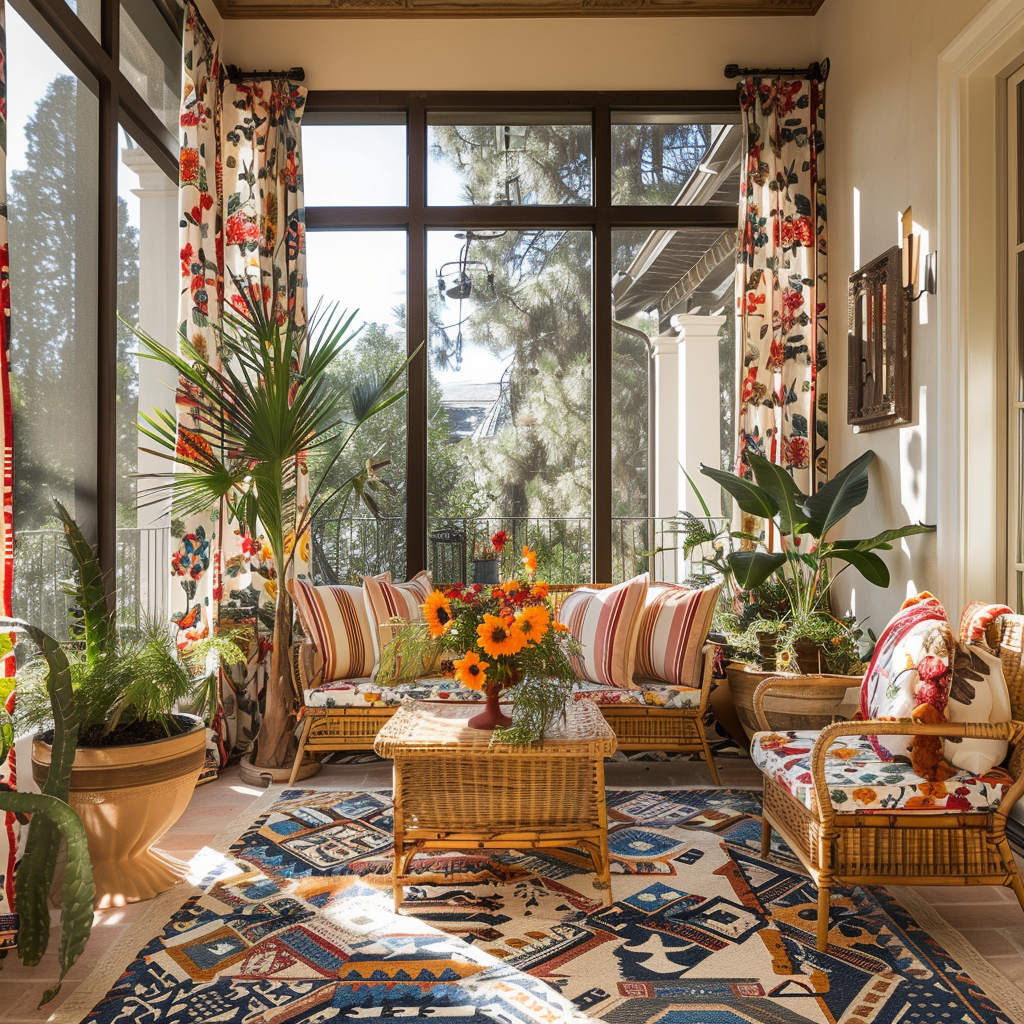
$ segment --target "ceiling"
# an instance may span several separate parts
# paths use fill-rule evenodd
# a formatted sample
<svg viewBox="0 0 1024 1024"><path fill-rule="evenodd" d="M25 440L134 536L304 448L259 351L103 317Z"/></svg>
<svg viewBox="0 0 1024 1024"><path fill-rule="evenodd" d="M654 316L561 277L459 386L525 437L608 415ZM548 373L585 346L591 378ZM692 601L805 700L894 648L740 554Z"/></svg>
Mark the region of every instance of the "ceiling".
<svg viewBox="0 0 1024 1024"><path fill-rule="evenodd" d="M532 17L576 15L587 17L635 15L648 16L812 16L825 0L214 0L222 16L230 18L274 17L393 17L409 19L427 17Z"/></svg>

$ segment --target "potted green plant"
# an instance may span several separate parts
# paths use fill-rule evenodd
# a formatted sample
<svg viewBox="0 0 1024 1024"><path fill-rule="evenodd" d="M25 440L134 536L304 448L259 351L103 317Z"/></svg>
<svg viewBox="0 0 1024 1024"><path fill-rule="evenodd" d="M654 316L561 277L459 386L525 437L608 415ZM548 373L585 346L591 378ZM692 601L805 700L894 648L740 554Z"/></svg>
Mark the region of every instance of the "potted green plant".
<svg viewBox="0 0 1024 1024"><path fill-rule="evenodd" d="M293 616L292 602L284 584L292 572L294 559L318 514L330 508L335 515L353 493L375 512L372 491L382 485L370 460L338 487L325 487L325 482L361 426L405 395L397 386L410 360L398 360L382 380L374 376L351 382L343 391L331 383L328 372L359 331L350 330L353 317L331 306L322 315L318 308L304 324L265 305L260 283L234 278L242 302L239 311L224 311L219 334L223 365L216 369L181 335L178 354L144 332L135 328L146 356L171 366L203 410L192 433L194 443L180 446L175 415L162 409L141 417L140 431L159 447L154 453L173 462L176 467L155 490L170 493L174 514L184 517L200 515L224 502L230 520L237 521L249 537L265 537L276 587L272 648L262 718L250 764L259 769L288 770L294 757L297 702L290 675ZM328 468L304 500L297 485L308 453L317 451Z"/></svg>
<svg viewBox="0 0 1024 1024"><path fill-rule="evenodd" d="M0 619L0 630L25 633L39 649L16 673L18 728L35 733L32 751L32 775L45 793L65 799L82 820L88 838L97 907L147 900L180 880L186 867L153 847L186 808L205 760L206 728L201 716L180 709L189 707L201 713L207 704L218 662L241 663L245 655L230 634L203 640L178 655L166 623L137 628L118 625L108 602L98 558L65 508L54 501L76 571L65 591L72 600L70 638L63 642L18 619ZM60 715L54 713L54 693L60 700ZM59 782L67 766L70 772L67 782ZM56 854L47 848L44 861Z"/></svg>
<svg viewBox="0 0 1024 1024"><path fill-rule="evenodd" d="M734 498L741 511L771 522L779 550L752 549L729 552L724 558L738 587L752 592L773 577L783 586L792 619L806 620L815 613L828 610L832 587L840 574L852 567L874 586L889 587L889 570L877 551L891 549L894 540L934 531L935 527L918 523L886 530L868 539L832 539L831 531L868 496L868 468L875 454L870 450L835 475L813 496L800 492L788 471L757 455L748 455L754 481L702 465L701 472L721 485Z"/></svg>
<svg viewBox="0 0 1024 1024"><path fill-rule="evenodd" d="M701 472L731 494L743 515L769 524L764 532L772 541L770 549L763 541L752 542L750 529L737 535L746 541L739 549L721 553L721 560L736 591L729 632L729 647L750 663L737 662L728 669L728 686L740 721L748 732L757 727L753 712L753 694L759 682L771 671L825 672L841 676L859 672L860 628L855 621L841 621L832 615L830 591L839 575L851 567L875 586L889 586L889 570L877 552L891 549L894 540L934 531L934 526L917 524L886 530L868 539L833 539L834 528L868 496L868 470L875 454L869 451L841 470L812 496L802 493L786 470L757 455L748 455L753 480L701 465ZM828 722L830 708L843 697L844 687L838 685L835 692L822 690L817 695L817 709L806 704L802 728ZM775 633L775 659L771 658L763 643L767 633Z"/></svg>

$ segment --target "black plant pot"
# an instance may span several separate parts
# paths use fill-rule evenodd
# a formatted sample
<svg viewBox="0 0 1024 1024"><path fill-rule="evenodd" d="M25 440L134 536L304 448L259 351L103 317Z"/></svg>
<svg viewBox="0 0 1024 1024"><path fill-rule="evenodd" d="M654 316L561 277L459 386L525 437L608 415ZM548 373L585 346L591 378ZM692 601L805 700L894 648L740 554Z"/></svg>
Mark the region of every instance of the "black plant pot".
<svg viewBox="0 0 1024 1024"><path fill-rule="evenodd" d="M473 559L473 582L481 584L496 584L500 582L500 563L499 559L479 560Z"/></svg>

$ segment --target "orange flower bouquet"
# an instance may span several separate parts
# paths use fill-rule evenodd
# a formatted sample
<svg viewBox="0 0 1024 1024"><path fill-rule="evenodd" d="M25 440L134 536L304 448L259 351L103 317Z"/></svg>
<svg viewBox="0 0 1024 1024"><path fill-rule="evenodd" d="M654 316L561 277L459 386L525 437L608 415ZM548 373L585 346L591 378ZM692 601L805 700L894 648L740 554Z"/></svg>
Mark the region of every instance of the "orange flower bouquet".
<svg viewBox="0 0 1024 1024"><path fill-rule="evenodd" d="M416 651L425 661L440 655L442 663L461 685L487 693L487 708L469 721L472 728L501 729L497 736L502 742L527 743L539 738L554 715L563 710L576 677L569 658L578 652L578 642L566 631L554 628L548 583L536 579L537 554L524 545L522 552L522 569L518 575L495 586L457 584L450 588L434 590L422 606L425 621L404 627L392 643L400 646L406 654ZM513 687L513 718L500 710L500 692Z"/></svg>

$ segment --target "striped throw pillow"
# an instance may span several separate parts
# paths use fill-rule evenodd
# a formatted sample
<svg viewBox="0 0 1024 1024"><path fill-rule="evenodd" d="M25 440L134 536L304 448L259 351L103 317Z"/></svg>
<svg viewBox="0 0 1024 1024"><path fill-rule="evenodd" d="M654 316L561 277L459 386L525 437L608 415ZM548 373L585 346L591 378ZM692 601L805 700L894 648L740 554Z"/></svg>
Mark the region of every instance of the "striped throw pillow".
<svg viewBox="0 0 1024 1024"><path fill-rule="evenodd" d="M372 670L375 658L373 641L374 635L368 617L362 587L346 585L316 586L301 580L288 579L287 588L294 601L304 632L322 659L325 682L368 676Z"/></svg>
<svg viewBox="0 0 1024 1024"><path fill-rule="evenodd" d="M603 590L580 588L566 597L557 616L581 644L581 654L573 657L573 667L580 678L609 687L632 688L637 638L649 580L648 573Z"/></svg>
<svg viewBox="0 0 1024 1024"><path fill-rule="evenodd" d="M381 646L379 629L392 618L399 617L408 622L422 621L423 617L421 606L433 590L430 572L425 570L419 573L409 581L399 584L368 577L363 578L363 590L367 614L373 637L373 659L372 674L375 678L379 666Z"/></svg>
<svg viewBox="0 0 1024 1024"><path fill-rule="evenodd" d="M656 583L649 586L639 628L635 669L637 677L665 682L676 686L699 687L701 683L702 652L720 591L720 584L715 584L698 590L672 584Z"/></svg>

